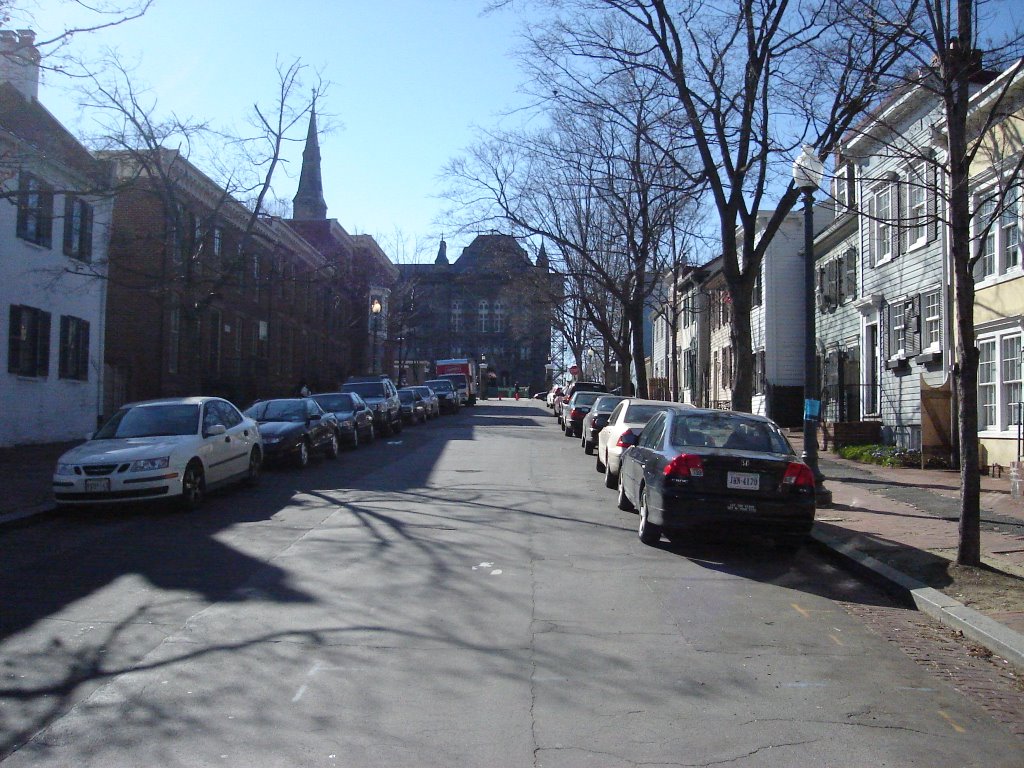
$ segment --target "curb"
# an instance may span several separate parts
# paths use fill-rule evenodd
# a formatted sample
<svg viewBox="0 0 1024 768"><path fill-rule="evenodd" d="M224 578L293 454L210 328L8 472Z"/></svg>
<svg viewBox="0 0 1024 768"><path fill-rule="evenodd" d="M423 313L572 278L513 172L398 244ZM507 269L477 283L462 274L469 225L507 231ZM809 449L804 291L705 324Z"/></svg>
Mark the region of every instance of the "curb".
<svg viewBox="0 0 1024 768"><path fill-rule="evenodd" d="M913 603L918 609L946 626L961 631L965 636L1006 660L1020 671L1024 673L1024 635L1005 626L974 609L968 607L939 591L928 586L857 549L854 545L822 531L816 527L811 534L811 541L828 552L853 565L858 570L891 587L896 587L903 597Z"/></svg>
<svg viewBox="0 0 1024 768"><path fill-rule="evenodd" d="M0 514L0 526L17 522L54 511L56 509L56 505L52 503L42 503L37 505L24 508L18 511Z"/></svg>

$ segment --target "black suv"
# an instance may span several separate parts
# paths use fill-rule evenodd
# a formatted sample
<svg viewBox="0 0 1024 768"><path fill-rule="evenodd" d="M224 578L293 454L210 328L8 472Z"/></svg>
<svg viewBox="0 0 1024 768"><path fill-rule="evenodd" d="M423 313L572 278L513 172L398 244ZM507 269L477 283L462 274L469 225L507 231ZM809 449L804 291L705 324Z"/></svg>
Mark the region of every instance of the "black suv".
<svg viewBox="0 0 1024 768"><path fill-rule="evenodd" d="M403 424L400 400L395 386L389 378L380 376L374 377L350 377L341 387L341 391L354 392L362 398L372 411L375 429L384 437L401 431Z"/></svg>

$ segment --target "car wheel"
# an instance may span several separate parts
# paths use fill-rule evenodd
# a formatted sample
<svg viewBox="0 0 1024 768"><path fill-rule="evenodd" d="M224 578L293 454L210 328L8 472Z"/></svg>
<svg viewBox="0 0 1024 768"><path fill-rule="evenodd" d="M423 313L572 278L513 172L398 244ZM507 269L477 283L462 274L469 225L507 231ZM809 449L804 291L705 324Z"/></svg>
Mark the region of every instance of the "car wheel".
<svg viewBox="0 0 1024 768"><path fill-rule="evenodd" d="M640 495L640 502L638 535L641 542L647 545L653 545L658 543L661 538L661 527L649 522L649 512L646 489L642 489Z"/></svg>
<svg viewBox="0 0 1024 768"><path fill-rule="evenodd" d="M565 427L564 432L565 436L568 437L573 437L573 430L571 425Z"/></svg>
<svg viewBox="0 0 1024 768"><path fill-rule="evenodd" d="M392 433L392 425L389 420L385 420L382 424L381 431L380 433L382 437L389 437Z"/></svg>
<svg viewBox="0 0 1024 768"><path fill-rule="evenodd" d="M197 460L193 460L186 468L182 477L182 491L180 501L182 508L188 511L197 509L202 503L205 493L205 475L201 463Z"/></svg>
<svg viewBox="0 0 1024 768"><path fill-rule="evenodd" d="M295 461L298 467L303 468L308 466L310 458L309 444L304 440L299 443Z"/></svg>
<svg viewBox="0 0 1024 768"><path fill-rule="evenodd" d="M255 486L259 483L262 465L262 455L259 448L253 448L250 454L249 463L245 481L246 485L251 487Z"/></svg>
<svg viewBox="0 0 1024 768"><path fill-rule="evenodd" d="M353 435L352 439L350 443L350 447L353 451L358 448L360 443L360 439L358 427L355 427L353 431Z"/></svg>
<svg viewBox="0 0 1024 768"><path fill-rule="evenodd" d="M400 416L392 427L392 433L397 435L401 433L403 429L404 425Z"/></svg>
<svg viewBox="0 0 1024 768"><path fill-rule="evenodd" d="M376 438L375 426L371 423L369 427L367 438L367 443L372 443Z"/></svg>
<svg viewBox="0 0 1024 768"><path fill-rule="evenodd" d="M584 451L585 455L592 455L595 453L595 449L593 443L584 439L583 444Z"/></svg>
<svg viewBox="0 0 1024 768"><path fill-rule="evenodd" d="M605 488L613 489L617 487L618 476L616 472L613 474L610 468L606 464L605 469Z"/></svg>
<svg viewBox="0 0 1024 768"><path fill-rule="evenodd" d="M337 457L339 453L339 446L336 434L332 431L329 438L328 444L324 452L327 458L333 459Z"/></svg>
<svg viewBox="0 0 1024 768"><path fill-rule="evenodd" d="M617 485L617 508L624 511L633 511L635 508L633 504L628 500L624 490L623 479L620 472Z"/></svg>
<svg viewBox="0 0 1024 768"><path fill-rule="evenodd" d="M596 453L596 461L595 468L597 472L601 473L605 473L605 465L601 459L599 449Z"/></svg>

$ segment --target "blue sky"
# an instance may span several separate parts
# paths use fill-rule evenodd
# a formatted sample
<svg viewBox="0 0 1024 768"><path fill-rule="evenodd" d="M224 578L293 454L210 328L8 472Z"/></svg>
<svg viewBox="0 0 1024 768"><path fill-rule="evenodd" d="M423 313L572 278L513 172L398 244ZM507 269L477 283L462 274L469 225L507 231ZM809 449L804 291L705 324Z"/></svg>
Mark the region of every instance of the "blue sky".
<svg viewBox="0 0 1024 768"><path fill-rule="evenodd" d="M446 204L436 197L443 184L438 177L444 163L473 141L473 125L496 126L503 113L524 101L516 90L522 78L511 55L521 19L509 10L482 16L485 0L217 0L158 0L145 17L120 27L80 36L72 44L72 52L88 57L109 46L138 63L137 79L150 87L162 113L172 112L240 129L253 102L272 103L276 83L275 60L289 62L298 56L332 85L317 110L331 114L339 127L321 139L327 212L351 232L372 234L388 246L399 229L411 245L392 256L404 261L433 259L441 232L446 233L452 256L467 245L473 235L452 235L452 224L439 218ZM89 133L88 118L80 113L66 77L47 72L39 100L78 136ZM32 24L42 38L67 21L68 5L61 0L28 0L35 8ZM295 192L300 146L291 149L288 176L275 176L276 193L289 200ZM411 242L418 241L422 250L416 258Z"/></svg>

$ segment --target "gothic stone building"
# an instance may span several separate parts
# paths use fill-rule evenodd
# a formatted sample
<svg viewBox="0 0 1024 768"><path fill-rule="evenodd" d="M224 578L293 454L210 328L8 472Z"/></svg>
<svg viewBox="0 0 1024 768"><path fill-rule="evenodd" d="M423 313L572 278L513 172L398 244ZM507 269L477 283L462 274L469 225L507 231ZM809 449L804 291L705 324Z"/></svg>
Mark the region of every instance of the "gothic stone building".
<svg viewBox="0 0 1024 768"><path fill-rule="evenodd" d="M486 364L491 386L523 386L535 393L545 386L545 365L550 358L552 305L557 298L557 278L549 270L546 252L542 246L534 265L525 250L511 235L491 234L477 236L454 263L449 263L444 240L434 264L402 264L398 301L393 301L391 337L404 340L398 363L411 381L431 372L434 360L467 357Z"/></svg>

